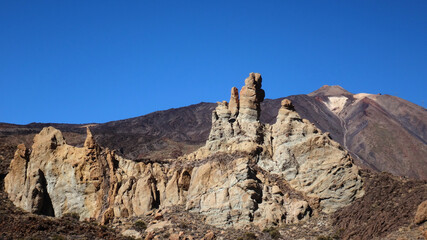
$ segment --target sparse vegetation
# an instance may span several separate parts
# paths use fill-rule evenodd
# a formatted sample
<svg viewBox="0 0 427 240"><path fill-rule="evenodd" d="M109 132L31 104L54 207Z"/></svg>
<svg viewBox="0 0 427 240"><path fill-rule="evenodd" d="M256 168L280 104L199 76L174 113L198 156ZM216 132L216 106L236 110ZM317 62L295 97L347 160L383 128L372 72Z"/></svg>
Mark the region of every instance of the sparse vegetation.
<svg viewBox="0 0 427 240"><path fill-rule="evenodd" d="M273 227L269 227L271 228L266 228L262 231L265 233L268 233L272 239L278 239L282 236L281 235L277 228Z"/></svg>
<svg viewBox="0 0 427 240"><path fill-rule="evenodd" d="M65 218L69 218L79 220L80 218L79 214L74 212L68 212L70 213L66 213L62 216Z"/></svg>
<svg viewBox="0 0 427 240"><path fill-rule="evenodd" d="M319 236L318 235L317 240L335 240L331 237L329 236Z"/></svg>
<svg viewBox="0 0 427 240"><path fill-rule="evenodd" d="M332 235L325 236L321 235L323 236L319 236L318 235L317 240L337 240L341 239L341 236L344 231L344 229L340 229L337 231Z"/></svg>
<svg viewBox="0 0 427 240"><path fill-rule="evenodd" d="M334 235L330 236L319 236L318 235L317 240L337 240L341 239L339 235L338 236L336 232Z"/></svg>
<svg viewBox="0 0 427 240"><path fill-rule="evenodd" d="M136 230L141 232L145 231L145 230L147 227L145 222L141 220L138 220L134 223L133 228Z"/></svg>
<svg viewBox="0 0 427 240"><path fill-rule="evenodd" d="M179 224L179 228L184 229L188 229L189 227L188 223L184 222Z"/></svg>
<svg viewBox="0 0 427 240"><path fill-rule="evenodd" d="M256 234L255 234L251 232L247 232L243 234L245 235L236 239L238 240L256 240L257 238Z"/></svg>
<svg viewBox="0 0 427 240"><path fill-rule="evenodd" d="M59 235L54 235L52 238L52 240L65 240L66 238L66 237Z"/></svg>

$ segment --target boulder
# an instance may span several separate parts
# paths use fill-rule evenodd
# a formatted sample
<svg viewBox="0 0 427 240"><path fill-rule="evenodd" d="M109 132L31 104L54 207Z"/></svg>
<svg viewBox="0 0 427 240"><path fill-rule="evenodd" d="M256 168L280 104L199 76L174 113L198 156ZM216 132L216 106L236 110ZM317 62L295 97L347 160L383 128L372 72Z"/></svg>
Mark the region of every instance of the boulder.
<svg viewBox="0 0 427 240"><path fill-rule="evenodd" d="M120 233L124 236L129 237L136 239L138 239L142 238L142 237L141 233L133 229L127 229Z"/></svg>
<svg viewBox="0 0 427 240"><path fill-rule="evenodd" d="M424 200L418 207L415 215L414 222L417 224L422 224L422 223L427 221L427 200Z"/></svg>

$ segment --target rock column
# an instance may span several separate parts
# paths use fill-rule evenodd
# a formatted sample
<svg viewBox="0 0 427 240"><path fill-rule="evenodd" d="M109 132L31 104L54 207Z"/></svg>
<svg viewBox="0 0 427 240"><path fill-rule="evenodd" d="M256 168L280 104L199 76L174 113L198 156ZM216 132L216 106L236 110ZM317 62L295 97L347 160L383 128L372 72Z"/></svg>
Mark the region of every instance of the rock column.
<svg viewBox="0 0 427 240"><path fill-rule="evenodd" d="M231 120L235 120L237 117L239 113L239 96L238 89L235 87L234 86L231 90L231 95L229 105L228 107L231 113L230 121Z"/></svg>
<svg viewBox="0 0 427 240"><path fill-rule="evenodd" d="M260 104L264 99L265 93L263 89L261 89L262 85L262 76L258 73L250 73L249 77L245 79L245 86L243 86L240 92L240 108L239 119L253 121L258 121L260 116L261 111Z"/></svg>

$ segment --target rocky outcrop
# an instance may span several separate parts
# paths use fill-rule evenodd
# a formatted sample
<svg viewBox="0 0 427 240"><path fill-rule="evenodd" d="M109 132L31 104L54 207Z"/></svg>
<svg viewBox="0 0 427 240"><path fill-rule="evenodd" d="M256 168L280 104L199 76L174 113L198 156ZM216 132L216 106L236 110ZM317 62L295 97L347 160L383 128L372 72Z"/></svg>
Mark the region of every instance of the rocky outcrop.
<svg viewBox="0 0 427 240"><path fill-rule="evenodd" d="M277 122L271 126L271 144L272 154L271 158L261 158L258 164L264 169L283 177L294 188L308 194L308 196L317 197L321 199L321 204L325 212L331 212L352 202L355 197L359 197L363 194L361 177L358 174L358 170L347 151L343 150L339 144L331 140L328 133L323 133L307 120L300 117L289 100L284 99L278 115Z"/></svg>
<svg viewBox="0 0 427 240"><path fill-rule="evenodd" d="M237 88L232 88L230 102L220 102L212 114L212 128L206 145L193 153L177 159L167 159L157 162L148 160L134 161L122 158L113 151L100 147L95 141L88 127L85 144L81 148L68 145L60 131L52 127L45 128L35 137L31 152L23 146L19 146L5 181L5 188L11 200L18 206L30 212L62 217L66 213L77 213L81 219L94 218L104 224L123 218L142 215L154 209L160 209L181 205L188 211L205 216L205 222L220 227L242 227L252 224L262 227L297 222L308 218L319 211L330 212L349 203L363 194L360 176L348 153L312 124L298 115L289 100L284 100L275 125L259 123L260 105L265 95L261 87L261 74L251 73L240 93L240 101Z"/></svg>
<svg viewBox="0 0 427 240"><path fill-rule="evenodd" d="M243 86L240 92L240 111L241 119L250 120L254 121L255 120L259 120L260 114L261 112L260 103L264 100L265 94L264 90L261 89L262 85L262 76L258 73L250 73L249 77L245 79L245 86Z"/></svg>
<svg viewBox="0 0 427 240"><path fill-rule="evenodd" d="M66 144L61 132L55 128L49 127L43 129L34 139L34 143L25 168L21 168L22 156L23 149L18 149L14 159L9 173L5 179L5 189L9 194L10 199L18 206L33 213L38 213L60 217L66 213L77 213L82 218L98 217L104 210L105 204L99 204L108 199L108 195L116 180L109 170L115 166L111 157L112 153L108 149L103 150L94 143L89 130L87 139L84 148L77 148ZM23 182L22 187L15 185L16 181Z"/></svg>
<svg viewBox="0 0 427 240"><path fill-rule="evenodd" d="M235 120L237 118L239 111L239 106L240 108L239 101L238 89L235 87L234 87L231 90L231 95L229 103L229 108L231 116L230 117L231 120Z"/></svg>
<svg viewBox="0 0 427 240"><path fill-rule="evenodd" d="M414 221L416 224L420 224L426 221L427 221L427 200L426 200L420 204L417 209L415 216Z"/></svg>
<svg viewBox="0 0 427 240"><path fill-rule="evenodd" d="M261 112L260 103L264 100L265 94L261 87L262 79L260 73L251 73L248 78L245 79L245 84L240 92L240 102L238 99L237 92L238 92L237 88L233 87L231 93L231 100L230 107L226 101L218 102L218 105L212 114L212 128L208 140L206 144L207 154L201 156L205 156L212 152L227 149L233 151L250 151L251 146L256 148L263 141L262 137L264 125L259 122L259 117Z"/></svg>
<svg viewBox="0 0 427 240"><path fill-rule="evenodd" d="M323 211L331 212L350 203L356 198L363 195L362 181L357 168L348 152L330 138L329 133L323 133L306 119L302 119L295 109L291 101L285 98L282 102L277 118L276 123L272 125L260 123L255 116L255 110L259 114L260 109L257 107L264 97L264 93L261 89L261 75L251 73L246 80L241 92L241 105L236 121L230 121L230 116L227 111L227 102L221 102L213 113L212 128L206 146L193 154L194 158L200 158L212 152L224 152L231 153L236 151L251 152L258 151L257 165L267 171L278 175L288 182L293 189L300 191L314 198L319 198ZM253 110L252 117L248 117L249 110ZM243 92L247 96L244 101Z"/></svg>

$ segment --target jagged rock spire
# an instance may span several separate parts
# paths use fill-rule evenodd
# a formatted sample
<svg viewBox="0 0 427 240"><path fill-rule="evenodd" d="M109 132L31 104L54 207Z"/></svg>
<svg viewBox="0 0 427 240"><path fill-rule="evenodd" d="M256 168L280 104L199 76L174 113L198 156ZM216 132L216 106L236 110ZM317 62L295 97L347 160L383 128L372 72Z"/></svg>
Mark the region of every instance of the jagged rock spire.
<svg viewBox="0 0 427 240"><path fill-rule="evenodd" d="M292 100L287 99L283 99L281 102L281 108L284 108L285 109L294 111L295 110L293 105L291 101Z"/></svg>
<svg viewBox="0 0 427 240"><path fill-rule="evenodd" d="M84 145L85 148L92 149L95 147L95 143L96 144L92 134L89 127L87 127L86 130L87 131L87 135Z"/></svg>
<svg viewBox="0 0 427 240"><path fill-rule="evenodd" d="M231 90L231 95L229 104L228 109L229 109L231 113L231 117L229 118L233 119L237 118L237 117L239 113L239 96L238 89L235 87L234 86Z"/></svg>
<svg viewBox="0 0 427 240"><path fill-rule="evenodd" d="M244 115L241 118L249 120L259 120L260 115L261 111L260 104L264 99L265 93L263 89L261 89L262 85L262 79L261 74L257 73L250 73L249 77L245 79L245 86L243 86L240 92L240 115Z"/></svg>

